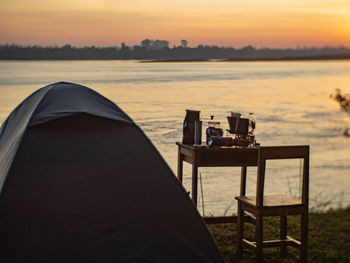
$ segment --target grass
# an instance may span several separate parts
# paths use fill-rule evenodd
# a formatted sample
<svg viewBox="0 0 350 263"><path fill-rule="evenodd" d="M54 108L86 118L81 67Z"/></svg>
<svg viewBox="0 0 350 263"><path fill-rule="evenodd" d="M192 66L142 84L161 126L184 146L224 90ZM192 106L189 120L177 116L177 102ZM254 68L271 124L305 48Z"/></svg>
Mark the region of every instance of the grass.
<svg viewBox="0 0 350 263"><path fill-rule="evenodd" d="M308 262L323 263L323 262L332 263L350 263L350 207L343 209L332 209L325 212L312 212L309 216L309 233ZM227 263L233 262L237 262L236 255L236 224L219 224L215 225L207 225ZM281 258L277 248L272 248L264 249L265 262L281 262L286 263L299 262L299 250L292 247L288 247L288 254L286 258ZM279 238L279 218L274 217L264 218L264 239ZM300 234L300 216L288 216L288 235L293 237L299 240ZM245 223L245 239L254 240L254 228L252 224ZM255 262L255 255L253 250L244 249L244 259L240 262Z"/></svg>

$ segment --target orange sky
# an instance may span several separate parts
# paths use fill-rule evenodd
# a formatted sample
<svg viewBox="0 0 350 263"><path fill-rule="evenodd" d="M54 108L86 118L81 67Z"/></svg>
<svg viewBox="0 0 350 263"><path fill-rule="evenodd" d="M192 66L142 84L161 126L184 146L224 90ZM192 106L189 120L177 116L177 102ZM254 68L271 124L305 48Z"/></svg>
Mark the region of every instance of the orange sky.
<svg viewBox="0 0 350 263"><path fill-rule="evenodd" d="M186 39L191 47L199 44L241 47L249 44L258 47L335 46L350 46L350 0L307 0L301 1L293 0L251 0L247 1L223 0L178 0L174 1L160 0L14 0L0 0L0 44L45 45L59 45L70 44L78 46L114 46L124 42L128 45L135 45L145 38L168 40L171 45L180 45L180 39Z"/></svg>

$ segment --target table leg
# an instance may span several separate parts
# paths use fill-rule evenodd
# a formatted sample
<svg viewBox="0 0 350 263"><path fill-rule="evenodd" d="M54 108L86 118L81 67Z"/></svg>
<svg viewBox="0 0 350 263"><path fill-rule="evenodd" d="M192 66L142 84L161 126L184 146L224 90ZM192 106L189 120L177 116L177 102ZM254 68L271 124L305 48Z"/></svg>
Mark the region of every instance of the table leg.
<svg viewBox="0 0 350 263"><path fill-rule="evenodd" d="M181 184L183 181L183 160L184 158L182 154L181 155L181 150L179 146L178 149L178 160L177 175L178 179L180 182Z"/></svg>
<svg viewBox="0 0 350 263"><path fill-rule="evenodd" d="M242 166L241 169L241 181L240 192L240 196L245 196L246 190L246 180L247 168L246 166Z"/></svg>
<svg viewBox="0 0 350 263"><path fill-rule="evenodd" d="M192 167L192 198L193 202L197 207L197 198L198 182L198 169L197 165L193 164Z"/></svg>

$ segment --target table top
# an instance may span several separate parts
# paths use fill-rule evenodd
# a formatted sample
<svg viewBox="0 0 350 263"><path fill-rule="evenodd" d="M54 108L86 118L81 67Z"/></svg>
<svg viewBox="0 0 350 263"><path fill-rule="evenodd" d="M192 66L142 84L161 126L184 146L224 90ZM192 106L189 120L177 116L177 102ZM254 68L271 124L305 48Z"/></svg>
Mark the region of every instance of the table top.
<svg viewBox="0 0 350 263"><path fill-rule="evenodd" d="M257 166L258 152L259 147L255 147L221 146L208 147L205 143L199 146L179 143L181 142L176 142L180 149L180 154L183 155L183 160L189 163L194 164L198 166Z"/></svg>
<svg viewBox="0 0 350 263"><path fill-rule="evenodd" d="M180 146L187 149L194 151L214 151L212 152L219 151L254 151L252 152L258 151L259 147L251 146L247 147L237 146L208 146L204 141L201 145L184 144L180 142L176 142L176 145Z"/></svg>

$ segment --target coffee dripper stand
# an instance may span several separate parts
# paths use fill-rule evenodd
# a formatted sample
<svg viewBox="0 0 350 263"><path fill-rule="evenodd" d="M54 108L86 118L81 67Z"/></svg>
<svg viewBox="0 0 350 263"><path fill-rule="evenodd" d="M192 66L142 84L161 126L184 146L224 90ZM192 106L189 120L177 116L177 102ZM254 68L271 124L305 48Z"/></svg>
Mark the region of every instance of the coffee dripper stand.
<svg viewBox="0 0 350 263"><path fill-rule="evenodd" d="M260 145L260 144L256 142L254 132L256 123L255 116L253 113L249 113L249 119L229 116L227 117L230 129L226 130L228 136L232 136L238 145L245 146L245 147L250 146L254 147Z"/></svg>

